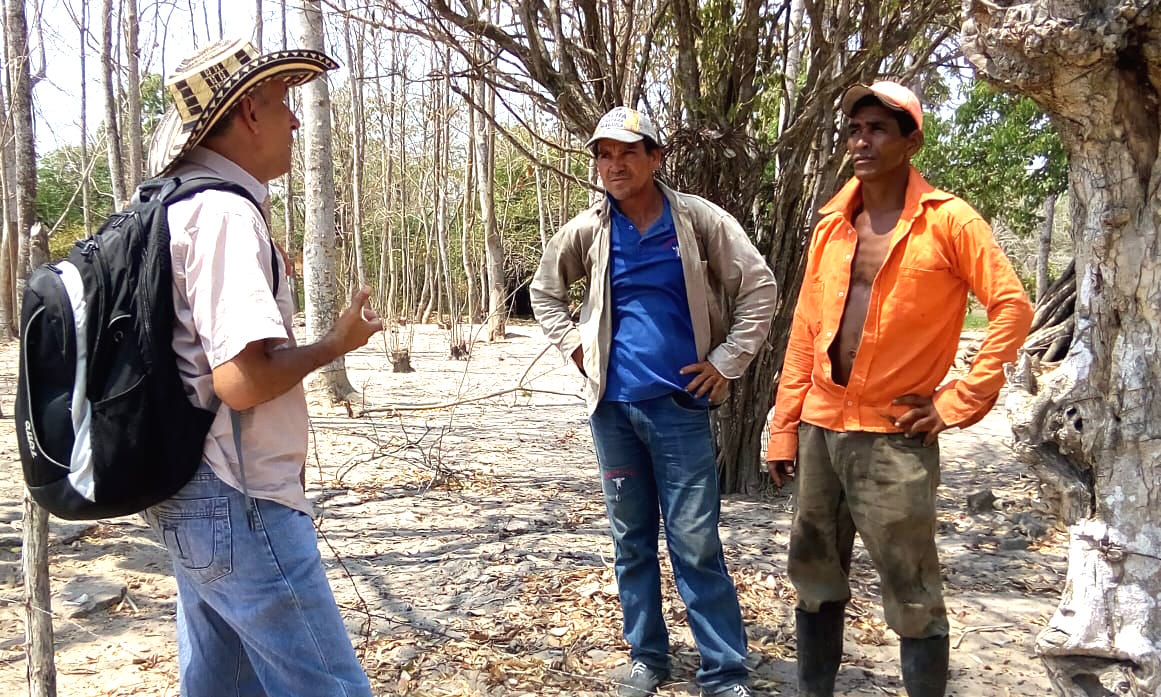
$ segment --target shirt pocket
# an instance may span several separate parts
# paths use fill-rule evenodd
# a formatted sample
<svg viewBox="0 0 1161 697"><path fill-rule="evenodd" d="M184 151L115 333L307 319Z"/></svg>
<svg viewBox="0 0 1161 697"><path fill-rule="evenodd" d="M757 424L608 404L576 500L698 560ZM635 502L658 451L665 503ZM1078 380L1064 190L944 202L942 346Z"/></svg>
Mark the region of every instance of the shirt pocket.
<svg viewBox="0 0 1161 697"><path fill-rule="evenodd" d="M942 316L948 311L947 298L953 280L947 269L921 268L903 266L899 270L894 285L889 291L883 317L889 324L910 327L922 327L937 323L938 315Z"/></svg>

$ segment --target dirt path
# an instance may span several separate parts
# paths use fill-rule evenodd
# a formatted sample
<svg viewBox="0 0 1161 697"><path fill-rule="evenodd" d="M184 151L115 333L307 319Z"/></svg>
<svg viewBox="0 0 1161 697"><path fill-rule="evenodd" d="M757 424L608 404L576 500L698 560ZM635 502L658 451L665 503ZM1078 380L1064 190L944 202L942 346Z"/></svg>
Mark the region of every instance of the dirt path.
<svg viewBox="0 0 1161 697"><path fill-rule="evenodd" d="M535 389L441 410L378 412L354 420L343 410L311 404L315 451L308 469L309 490L321 515L322 553L351 633L378 695L611 695L607 672L625 661L607 525L577 376L551 351L532 368L525 382ZM1008 432L1003 416L995 412L975 428L942 436L944 472L940 498L940 543L952 629L952 695L1048 695L1050 690L1030 647L1055 606L1065 567L1062 534L1044 522L1032 478L1021 471L1004 442ZM174 586L163 551L136 518L89 524L53 524L52 559L59 694L63 697L177 695ZM793 593L785 579L785 548L792 500L782 496L766 499L731 497L723 503L723 533L730 567L742 599L759 694L793 695ZM349 358L352 381L366 389L367 407L435 403L512 388L545 346L537 328L514 324L508 342L477 346L470 364L446 359L445 333L428 326L416 328L413 374L393 375L380 345ZM9 344L0 348L0 457L9 464L0 471L0 695L23 694L24 673L20 541L21 481L11 420L16 352ZM840 694L904 695L897 673L897 641L882 622L875 575L861 546L855 556L856 601L851 606ZM691 681L698 660L674 587L665 588L677 680ZM996 511L972 516L964 509L967 495L989 487L997 495ZM667 685L664 696L697 694L692 681Z"/></svg>

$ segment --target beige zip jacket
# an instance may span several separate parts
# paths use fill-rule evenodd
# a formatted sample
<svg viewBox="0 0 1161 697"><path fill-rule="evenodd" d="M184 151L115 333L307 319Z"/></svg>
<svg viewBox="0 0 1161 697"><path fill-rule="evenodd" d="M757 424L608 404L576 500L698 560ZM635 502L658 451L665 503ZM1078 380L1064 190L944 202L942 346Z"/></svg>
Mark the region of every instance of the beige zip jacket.
<svg viewBox="0 0 1161 697"><path fill-rule="evenodd" d="M726 379L741 377L767 336L777 301L777 287L772 272L736 220L721 208L698 196L677 192L659 183L659 187L669 202L675 224L698 358L711 362ZM611 243L610 203L605 199L570 220L550 239L530 288L533 312L549 341L557 346L567 361L579 345L584 354L585 395L590 415L603 396L611 337L609 258ZM577 325L569 315L569 286L583 278L589 279L587 291Z"/></svg>

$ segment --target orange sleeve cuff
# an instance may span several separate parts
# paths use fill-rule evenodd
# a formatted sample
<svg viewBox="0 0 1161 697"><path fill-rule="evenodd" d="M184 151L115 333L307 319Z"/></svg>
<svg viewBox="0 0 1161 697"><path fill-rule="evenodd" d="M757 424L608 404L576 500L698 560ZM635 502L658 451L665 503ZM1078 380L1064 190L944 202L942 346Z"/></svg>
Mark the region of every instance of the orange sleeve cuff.
<svg viewBox="0 0 1161 697"><path fill-rule="evenodd" d="M766 461L788 460L792 461L796 459L798 439L796 432L785 433L784 431L779 433L771 433L769 440L766 456Z"/></svg>

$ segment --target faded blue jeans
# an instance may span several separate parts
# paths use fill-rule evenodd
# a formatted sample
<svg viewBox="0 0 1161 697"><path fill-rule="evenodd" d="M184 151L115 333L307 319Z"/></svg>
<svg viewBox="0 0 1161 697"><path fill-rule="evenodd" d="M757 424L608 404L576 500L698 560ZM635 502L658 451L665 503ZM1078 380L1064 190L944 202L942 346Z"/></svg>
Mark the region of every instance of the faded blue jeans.
<svg viewBox="0 0 1161 697"><path fill-rule="evenodd" d="M698 407L682 393L636 402L601 402L590 419L615 550L615 568L624 620L624 636L631 648L631 657L661 671L670 669L668 634L662 613L661 584L658 551L659 522L663 521L677 588L687 608L689 623L702 660L696 679L707 692L747 682L746 641L736 590L725 566L718 530L720 499L709 411Z"/></svg>
<svg viewBox="0 0 1161 697"><path fill-rule="evenodd" d="M204 462L191 481L172 498L147 510L143 515L172 557L178 590L177 613L180 685L183 697L371 697L369 682L356 657L323 568L313 521L305 514L274 502L253 498L253 529L247 519L247 497L220 480Z"/></svg>

